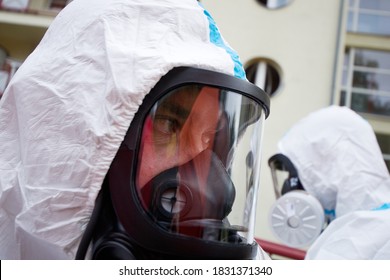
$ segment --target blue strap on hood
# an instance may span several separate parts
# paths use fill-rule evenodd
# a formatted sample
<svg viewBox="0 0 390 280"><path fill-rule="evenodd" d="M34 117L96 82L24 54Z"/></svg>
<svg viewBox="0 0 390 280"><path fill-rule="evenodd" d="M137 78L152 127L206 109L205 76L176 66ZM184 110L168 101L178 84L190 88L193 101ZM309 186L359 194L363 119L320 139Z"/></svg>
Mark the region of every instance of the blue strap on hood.
<svg viewBox="0 0 390 280"><path fill-rule="evenodd" d="M378 210L385 210L390 209L390 203L385 203L379 207L373 209L371 209L375 211Z"/></svg>
<svg viewBox="0 0 390 280"><path fill-rule="evenodd" d="M204 13L206 16L209 22L210 36L210 42L221 48L225 49L226 51L230 56L234 63L234 76L239 78L242 79L246 79L245 70L244 72L243 66L237 53L225 43L214 20L208 11L204 9ZM203 9L203 7L199 2L199 4Z"/></svg>

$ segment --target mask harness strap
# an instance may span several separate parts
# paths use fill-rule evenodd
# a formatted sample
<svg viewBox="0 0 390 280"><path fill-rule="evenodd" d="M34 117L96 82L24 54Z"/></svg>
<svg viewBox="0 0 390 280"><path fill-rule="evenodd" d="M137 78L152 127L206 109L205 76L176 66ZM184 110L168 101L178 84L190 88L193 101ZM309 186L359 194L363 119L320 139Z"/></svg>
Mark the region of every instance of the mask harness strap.
<svg viewBox="0 0 390 280"><path fill-rule="evenodd" d="M93 237L100 215L103 202L103 199L102 190L101 190L98 195L95 202L95 206L93 211L89 222L84 233L77 251L75 259L77 260L81 260L85 259L86 254L90 243Z"/></svg>

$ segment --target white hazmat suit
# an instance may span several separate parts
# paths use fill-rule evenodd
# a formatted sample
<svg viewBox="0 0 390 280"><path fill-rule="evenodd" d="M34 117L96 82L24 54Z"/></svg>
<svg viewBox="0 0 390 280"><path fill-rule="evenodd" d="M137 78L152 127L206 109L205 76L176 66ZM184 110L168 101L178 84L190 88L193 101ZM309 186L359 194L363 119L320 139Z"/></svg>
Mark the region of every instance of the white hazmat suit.
<svg viewBox="0 0 390 280"><path fill-rule="evenodd" d="M0 104L0 259L73 259L94 206L95 200L104 178L133 118L145 96L168 71L177 66L190 66L217 71L245 79L245 73L237 55L223 39L208 12L196 0L75 0L65 7L55 19L40 43L19 69L7 89Z"/></svg>
<svg viewBox="0 0 390 280"><path fill-rule="evenodd" d="M312 113L294 125L280 141L278 146L281 153L287 156L295 166L302 184L306 191L317 198L321 203L326 213L333 213L335 218L310 247L307 252L306 259L390 259L390 177L373 130L369 123L356 113L345 107L331 106Z"/></svg>

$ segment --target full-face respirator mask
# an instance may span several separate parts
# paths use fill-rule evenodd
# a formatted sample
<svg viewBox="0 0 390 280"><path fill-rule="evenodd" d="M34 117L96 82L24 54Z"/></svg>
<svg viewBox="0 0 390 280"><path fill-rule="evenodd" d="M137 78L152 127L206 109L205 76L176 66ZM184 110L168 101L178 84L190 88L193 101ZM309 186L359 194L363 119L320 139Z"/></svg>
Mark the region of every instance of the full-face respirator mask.
<svg viewBox="0 0 390 280"><path fill-rule="evenodd" d="M285 245L298 248L310 245L321 233L326 225L329 221L319 200L315 197L307 192L299 179L298 172L294 165L287 156L280 154L276 154L269 158L268 162L271 172L276 200L271 207L269 214L269 224L274 235Z"/></svg>
<svg viewBox="0 0 390 280"><path fill-rule="evenodd" d="M260 177L261 140L264 122L269 113L269 99L266 93L251 83L222 73L189 67L179 67L172 70L165 75L145 98L133 120L122 144L116 155L106 176L93 213L79 247L76 258L109 259L253 259L257 253L258 247L254 238L254 228L256 201ZM250 168L246 163L249 154L251 158Z"/></svg>

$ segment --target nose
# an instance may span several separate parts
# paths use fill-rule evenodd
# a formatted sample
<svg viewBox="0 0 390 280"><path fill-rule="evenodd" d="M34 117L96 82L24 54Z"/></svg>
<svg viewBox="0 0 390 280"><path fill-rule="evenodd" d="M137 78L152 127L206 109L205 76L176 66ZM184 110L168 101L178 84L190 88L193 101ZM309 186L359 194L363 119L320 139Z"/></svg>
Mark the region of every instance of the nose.
<svg viewBox="0 0 390 280"><path fill-rule="evenodd" d="M198 155L202 152L209 148L211 148L213 137L214 136L210 134L212 133L203 132L198 129L191 129L193 130L187 132L185 136L184 134L181 141L180 142L180 149L182 154L185 155L186 159L188 160L192 159Z"/></svg>

